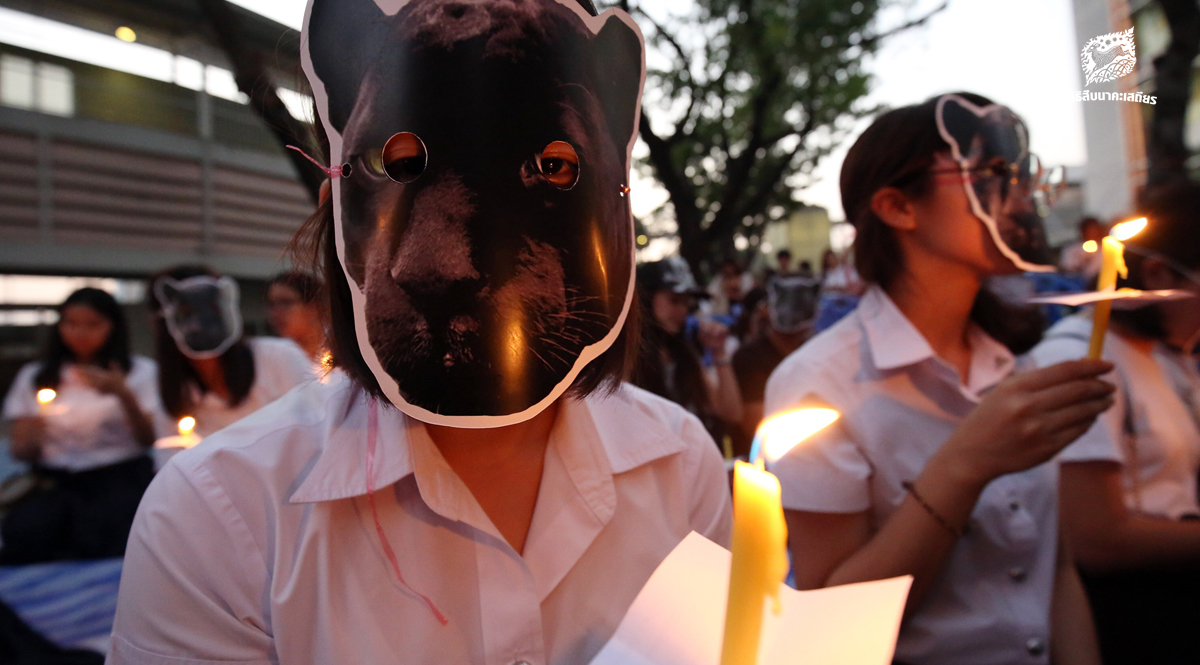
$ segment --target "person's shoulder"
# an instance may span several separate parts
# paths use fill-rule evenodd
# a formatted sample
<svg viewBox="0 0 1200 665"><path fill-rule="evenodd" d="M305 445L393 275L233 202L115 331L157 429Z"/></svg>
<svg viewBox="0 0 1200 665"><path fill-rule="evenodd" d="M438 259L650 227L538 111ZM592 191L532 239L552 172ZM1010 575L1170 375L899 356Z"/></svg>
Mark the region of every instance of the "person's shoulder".
<svg viewBox="0 0 1200 665"><path fill-rule="evenodd" d="M157 377L158 366L156 361L148 357L138 354L130 354L130 365L129 376L150 376Z"/></svg>
<svg viewBox="0 0 1200 665"><path fill-rule="evenodd" d="M12 383L12 388L15 389L19 387L26 388L31 388L35 377L42 367L42 362L38 360L28 362L21 366L16 374Z"/></svg>
<svg viewBox="0 0 1200 665"><path fill-rule="evenodd" d="M315 381L300 386L242 419L207 437L199 444L174 456L168 464L177 467L184 476L211 474L220 478L238 478L241 485L253 479L262 490L281 495L288 490L312 458L324 449L334 422L348 410L350 401L356 397L357 388L347 381L324 383ZM246 486L237 490L254 491Z"/></svg>
<svg viewBox="0 0 1200 665"><path fill-rule="evenodd" d="M1074 360L1084 357L1088 349L1092 325L1090 318L1085 315L1072 315L1064 318L1047 330L1042 339L1028 354L1037 366L1044 367L1068 360Z"/></svg>
<svg viewBox="0 0 1200 665"><path fill-rule="evenodd" d="M678 404L629 383L622 383L614 392L589 396L586 400L590 408L615 471L625 470L654 459L672 454L710 450L715 454L716 446L698 418Z"/></svg>
<svg viewBox="0 0 1200 665"><path fill-rule="evenodd" d="M861 360L860 348L863 341L863 334L857 310L848 315L829 328L819 333L785 358L776 369L772 376L787 376L825 371L846 364L859 364Z"/></svg>
<svg viewBox="0 0 1200 665"><path fill-rule="evenodd" d="M255 354L262 354L268 357L285 357L291 359L299 357L308 363L308 358L301 347L289 338L262 336L249 338L248 342Z"/></svg>

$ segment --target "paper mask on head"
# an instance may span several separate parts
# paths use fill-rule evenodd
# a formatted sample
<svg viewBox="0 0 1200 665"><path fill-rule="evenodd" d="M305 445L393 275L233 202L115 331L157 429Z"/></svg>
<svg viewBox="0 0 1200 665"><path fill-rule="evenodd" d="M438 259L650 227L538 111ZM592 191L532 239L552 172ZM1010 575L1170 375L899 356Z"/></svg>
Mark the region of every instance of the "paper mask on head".
<svg viewBox="0 0 1200 665"><path fill-rule="evenodd" d="M964 189L970 202L973 214L984 224L997 248L1021 271L1048 272L1056 270L1049 258L1044 227L1038 211L1039 198L1050 190L1051 172L1043 170L1036 156L1029 152L1027 130L1022 120L1008 108L996 103L981 107L958 95L949 94L937 99L936 117L939 133L951 149L951 155L960 167Z"/></svg>
<svg viewBox="0 0 1200 665"><path fill-rule="evenodd" d="M181 353L192 359L206 359L220 356L242 336L243 323L239 308L239 289L236 281L228 277L217 278L205 274L177 281L169 277L161 277L153 285L167 328Z"/></svg>
<svg viewBox="0 0 1200 665"><path fill-rule="evenodd" d="M337 253L349 286L359 351L390 402L420 421L459 427L496 427L532 418L565 392L584 367L612 345L624 324L633 295L633 227L626 185L638 121L644 69L643 38L629 15L613 9L593 17L574 0L309 0L302 39L302 60L330 146L330 163L345 166L331 184Z"/></svg>
<svg viewBox="0 0 1200 665"><path fill-rule="evenodd" d="M789 334L797 333L813 323L819 299L821 284L819 280L798 275L775 276L767 282L767 296L768 312L772 328L780 333Z"/></svg>

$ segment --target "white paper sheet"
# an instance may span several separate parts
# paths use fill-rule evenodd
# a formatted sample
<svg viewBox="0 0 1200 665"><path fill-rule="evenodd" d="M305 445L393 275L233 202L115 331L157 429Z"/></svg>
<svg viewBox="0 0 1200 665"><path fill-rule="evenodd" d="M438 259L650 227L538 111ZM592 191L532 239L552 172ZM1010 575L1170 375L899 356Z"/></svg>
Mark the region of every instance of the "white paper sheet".
<svg viewBox="0 0 1200 665"><path fill-rule="evenodd" d="M1038 304L1058 304L1075 307L1107 300L1113 301L1113 309L1134 309L1164 301L1195 297L1190 291L1175 289L1145 291L1127 288L1122 289L1062 294L1052 294L1030 298L1028 302Z"/></svg>
<svg viewBox="0 0 1200 665"><path fill-rule="evenodd" d="M731 558L730 552L693 531L664 560L641 591L609 642L590 665L719 665ZM911 578L901 578L802 592L785 587L781 590L782 614L766 612L758 665L779 665L797 663L808 665L890 665Z"/></svg>

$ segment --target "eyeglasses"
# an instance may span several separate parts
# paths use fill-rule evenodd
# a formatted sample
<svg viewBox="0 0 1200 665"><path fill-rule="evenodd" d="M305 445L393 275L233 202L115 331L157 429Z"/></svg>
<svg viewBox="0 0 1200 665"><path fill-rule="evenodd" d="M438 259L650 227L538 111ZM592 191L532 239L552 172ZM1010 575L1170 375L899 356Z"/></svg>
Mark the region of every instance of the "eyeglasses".
<svg viewBox="0 0 1200 665"><path fill-rule="evenodd" d="M1032 196L1038 204L1052 205L1067 185L1065 168L1061 166L1044 168L1038 158L1031 154L1023 162L1013 163L998 161L969 168L953 167L920 170L901 177L891 186L902 187L923 176L950 175L960 175L966 173L978 188L999 196L1000 200L1007 200L1011 191L1015 190L1027 196Z"/></svg>

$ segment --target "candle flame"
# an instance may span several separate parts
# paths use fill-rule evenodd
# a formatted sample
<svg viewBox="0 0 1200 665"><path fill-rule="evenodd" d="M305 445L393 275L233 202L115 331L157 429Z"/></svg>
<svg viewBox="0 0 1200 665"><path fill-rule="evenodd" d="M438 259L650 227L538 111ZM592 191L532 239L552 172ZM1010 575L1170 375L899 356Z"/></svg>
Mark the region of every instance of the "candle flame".
<svg viewBox="0 0 1200 665"><path fill-rule="evenodd" d="M37 391L36 398L39 404L48 404L56 398L56 391L49 388L44 388Z"/></svg>
<svg viewBox="0 0 1200 665"><path fill-rule="evenodd" d="M1082 248L1084 252L1089 253L1095 253L1100 248L1097 242L1093 240L1088 240L1083 243Z"/></svg>
<svg viewBox="0 0 1200 665"><path fill-rule="evenodd" d="M763 455L771 462L778 460L794 447L809 437L824 429L839 418L839 413L831 408L802 408L780 414L765 421L758 427L758 435L761 439Z"/></svg>
<svg viewBox="0 0 1200 665"><path fill-rule="evenodd" d="M1121 241L1126 241L1140 233L1147 226L1148 222L1147 218L1142 217L1117 224L1111 229L1109 235Z"/></svg>
<svg viewBox="0 0 1200 665"><path fill-rule="evenodd" d="M196 424L194 417L186 416L179 420L178 425L179 436L187 436L192 434Z"/></svg>

